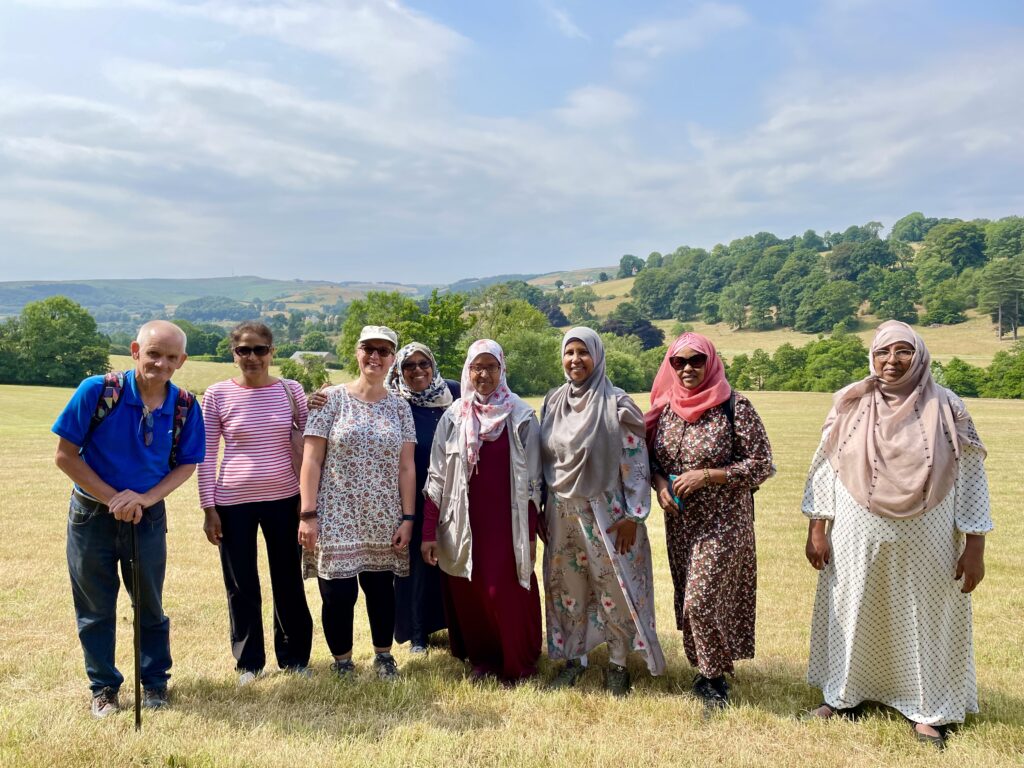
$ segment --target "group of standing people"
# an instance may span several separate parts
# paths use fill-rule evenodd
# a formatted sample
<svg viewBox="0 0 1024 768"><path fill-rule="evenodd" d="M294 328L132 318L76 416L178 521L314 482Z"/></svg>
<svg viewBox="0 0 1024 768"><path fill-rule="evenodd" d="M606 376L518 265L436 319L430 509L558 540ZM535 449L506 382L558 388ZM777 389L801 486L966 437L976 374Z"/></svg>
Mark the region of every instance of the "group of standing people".
<svg viewBox="0 0 1024 768"><path fill-rule="evenodd" d="M651 546L645 524L651 510L651 486L663 510L676 616L687 659L697 671L692 690L710 710L727 706L734 661L753 657L756 596L754 493L775 471L764 425L747 397L732 391L712 342L699 334L685 333L670 345L656 377L647 414L607 378L602 339L588 327L568 330L561 346L565 383L545 397L540 416L508 387L504 354L498 343L484 339L470 345L459 383L443 379L431 350L416 342L400 348L394 330L366 325L357 343L358 379L306 398L298 384L269 376L274 343L269 327L250 321L232 331L238 377L209 387L197 425L198 406L189 410L187 446L157 489L165 496L198 465L206 537L220 549L239 684L256 680L266 664L256 557L258 529L266 540L274 607L274 650L279 667L307 676L313 626L301 579L316 577L322 599L322 624L337 676L351 676L354 608L360 587L364 593L378 676L392 680L400 674L391 651L395 639L423 653L433 632L447 627L451 654L469 662L472 679L494 677L510 685L536 673L542 644L541 599L535 572L536 540L543 540L547 654L563 662L550 685L570 687L586 672L593 649L607 645L606 689L618 696L630 691L629 654L639 654L653 676L666 668L656 629ZM977 710L968 594L982 578L984 534L991 529L982 446L961 400L932 381L924 342L908 326L892 322L881 325L870 350L871 376L837 393L808 477L803 507L810 521L806 556L821 572L813 617L809 678L825 695L812 717L851 716L866 700L891 705L910 719L919 738L942 744L945 726ZM93 458L86 432L103 393L100 380L86 380L53 429L61 438L57 464L75 481L68 547L79 625L98 716L117 708L118 674L94 674L96 651L71 549L84 498L126 524L152 508L108 479L96 482L79 464L104 472L106 457ZM160 367L167 402L176 402L168 379L185 358L181 353ZM169 649L161 673L151 675L165 702Z"/></svg>

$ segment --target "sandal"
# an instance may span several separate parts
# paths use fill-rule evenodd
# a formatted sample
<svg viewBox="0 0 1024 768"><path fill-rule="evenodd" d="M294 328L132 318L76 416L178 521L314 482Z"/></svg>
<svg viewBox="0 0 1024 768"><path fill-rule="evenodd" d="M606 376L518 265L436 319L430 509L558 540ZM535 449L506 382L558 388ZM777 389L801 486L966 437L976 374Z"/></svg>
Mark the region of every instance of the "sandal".
<svg viewBox="0 0 1024 768"><path fill-rule="evenodd" d="M945 745L945 738L946 730L944 726L927 726L934 729L939 735L932 735L923 733L917 729L917 725L926 725L907 719L916 739L918 742L931 745L940 750L944 749Z"/></svg>
<svg viewBox="0 0 1024 768"><path fill-rule="evenodd" d="M850 708L840 708L834 707L823 701L813 709L803 710L801 714L801 719L808 720L827 720L838 717L839 718L853 721L857 720L860 714L860 705ZM829 714L818 714L823 707L827 710Z"/></svg>

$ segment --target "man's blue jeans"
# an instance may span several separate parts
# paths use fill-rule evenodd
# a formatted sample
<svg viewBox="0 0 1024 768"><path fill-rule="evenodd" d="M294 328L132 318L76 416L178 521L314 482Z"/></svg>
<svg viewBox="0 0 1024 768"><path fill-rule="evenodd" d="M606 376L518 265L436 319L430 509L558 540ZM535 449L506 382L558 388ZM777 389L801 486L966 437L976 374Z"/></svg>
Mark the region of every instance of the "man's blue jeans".
<svg viewBox="0 0 1024 768"><path fill-rule="evenodd" d="M125 679L115 666L116 603L119 589L118 564L127 590L131 594L131 524L116 521L105 505L83 499L74 493L70 501L67 537L67 556L79 637L83 649L87 674L94 694L108 686L117 690ZM162 592L166 566L166 514L164 502L144 510L143 519L135 526L139 544L141 651L141 681L146 690L166 687L172 661L169 646L170 619L162 611Z"/></svg>

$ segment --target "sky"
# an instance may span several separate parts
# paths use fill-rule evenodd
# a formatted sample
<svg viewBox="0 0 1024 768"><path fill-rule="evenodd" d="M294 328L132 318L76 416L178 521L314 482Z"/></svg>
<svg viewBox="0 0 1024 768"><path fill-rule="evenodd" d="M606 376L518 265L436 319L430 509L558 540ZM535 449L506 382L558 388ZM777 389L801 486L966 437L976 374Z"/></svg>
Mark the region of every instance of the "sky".
<svg viewBox="0 0 1024 768"><path fill-rule="evenodd" d="M599 0L0 0L0 280L228 276L439 283L506 273L536 273L617 264L621 256L712 245L763 230L786 236L878 221L887 227L912 210L935 216L999 218L1024 211L1024 3L908 0L776 0L766 2Z"/></svg>

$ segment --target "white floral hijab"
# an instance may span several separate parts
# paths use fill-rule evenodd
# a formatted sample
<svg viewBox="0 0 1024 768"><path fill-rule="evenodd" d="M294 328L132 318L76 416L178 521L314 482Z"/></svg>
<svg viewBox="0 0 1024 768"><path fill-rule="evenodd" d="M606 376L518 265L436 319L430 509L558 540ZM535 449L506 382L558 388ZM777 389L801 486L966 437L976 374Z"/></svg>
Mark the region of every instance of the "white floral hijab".
<svg viewBox="0 0 1024 768"><path fill-rule="evenodd" d="M497 342L489 339L482 339L473 343L468 350L461 377L462 395L459 405L459 433L460 452L468 469L475 467L479 459L480 448L483 441L491 442L500 437L504 430L505 423L515 406L515 396L508 387L506 379L506 365L503 350ZM500 366L500 378L497 387L485 400L477 393L469 374L470 365L482 354L490 354L496 358Z"/></svg>

